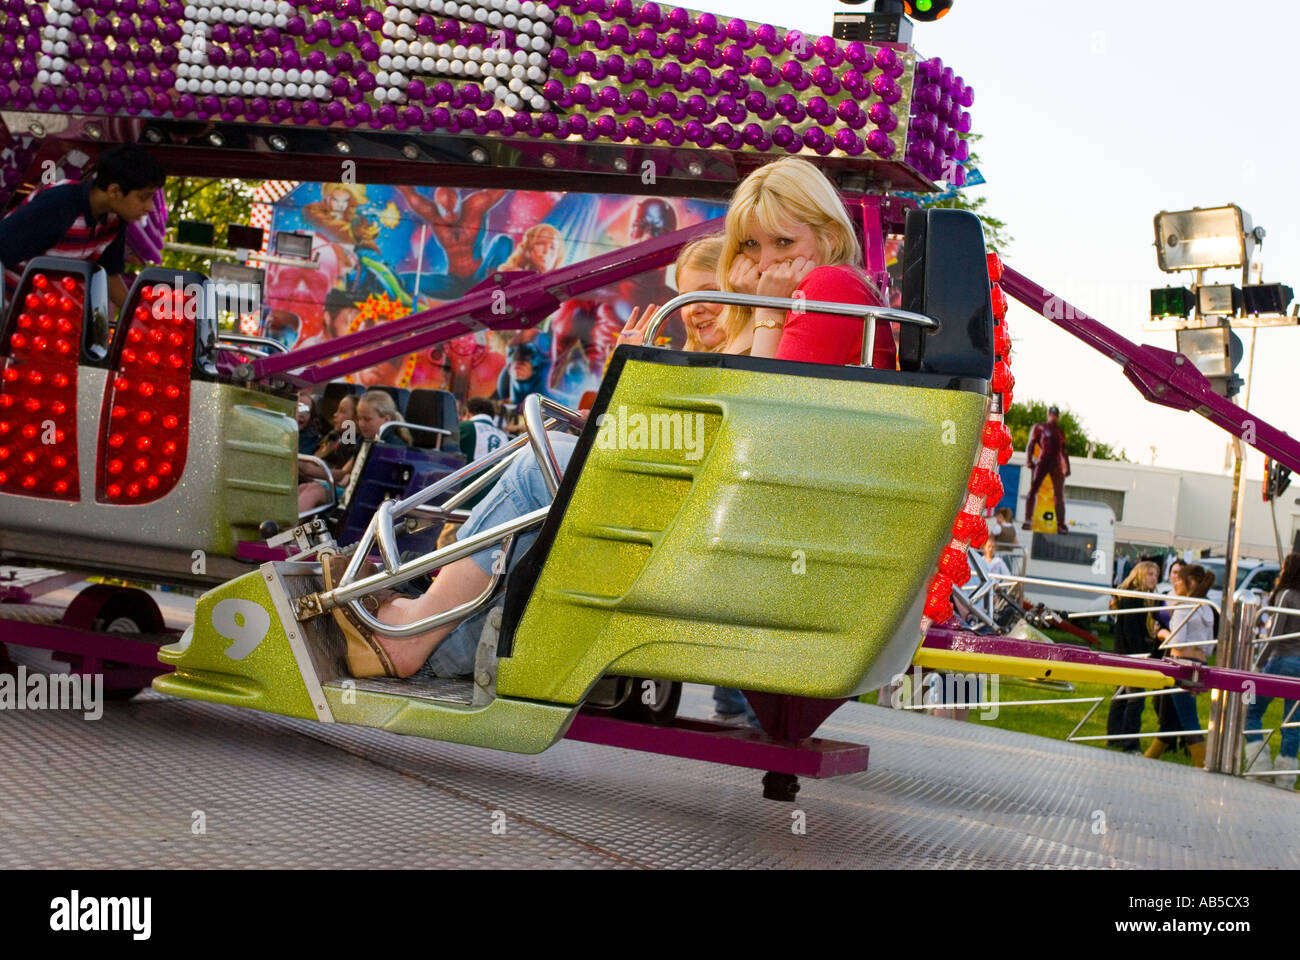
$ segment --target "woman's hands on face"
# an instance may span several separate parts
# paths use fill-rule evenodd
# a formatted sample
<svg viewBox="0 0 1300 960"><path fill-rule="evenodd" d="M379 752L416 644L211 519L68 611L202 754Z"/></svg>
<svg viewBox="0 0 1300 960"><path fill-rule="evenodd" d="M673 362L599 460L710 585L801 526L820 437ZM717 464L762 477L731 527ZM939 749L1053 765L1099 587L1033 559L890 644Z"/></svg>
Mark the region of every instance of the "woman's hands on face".
<svg viewBox="0 0 1300 960"><path fill-rule="evenodd" d="M805 257L798 257L791 260L780 261L771 265L759 277L756 291L759 295L766 296L789 298L803 280L816 266L815 262Z"/></svg>
<svg viewBox="0 0 1300 960"><path fill-rule="evenodd" d="M729 273L729 284L735 292L746 294L753 294L757 292L760 276L757 263L747 256L742 255L736 257L733 261Z"/></svg>
<svg viewBox="0 0 1300 960"><path fill-rule="evenodd" d="M643 308L633 308L623 329L619 334L616 345L621 344L639 345L643 343L645 330L651 317L657 312L658 308L656 304L650 304Z"/></svg>

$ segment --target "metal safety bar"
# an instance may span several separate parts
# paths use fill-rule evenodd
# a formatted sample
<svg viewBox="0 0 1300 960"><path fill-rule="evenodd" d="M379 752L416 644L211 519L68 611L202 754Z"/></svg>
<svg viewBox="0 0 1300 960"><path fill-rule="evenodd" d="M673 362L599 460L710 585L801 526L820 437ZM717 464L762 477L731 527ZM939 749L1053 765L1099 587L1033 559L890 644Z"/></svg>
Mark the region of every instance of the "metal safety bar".
<svg viewBox="0 0 1300 960"><path fill-rule="evenodd" d="M405 429L431 433L440 436L451 436L451 431L443 428L432 427L400 420L383 422L376 435L376 441L383 442L384 434L390 430Z"/></svg>
<svg viewBox="0 0 1300 960"><path fill-rule="evenodd" d="M362 607L360 598L384 588L406 581L501 542L507 556L516 534L543 523L550 507L542 508L404 563L400 562L394 527L395 521L422 507L430 500L477 473L485 474L448 500L439 511L447 511L485 486L512 462L522 456L525 443L531 447L553 498L559 482L552 488L548 468L559 471L546 431L561 419L573 426L581 426L585 420L576 412L547 400L547 410L555 413L556 418L542 418L540 403L524 404L535 413L531 420L525 416L526 434L400 501L385 501L376 512L361 539L357 543L342 577L332 590L320 592L300 606L300 612L311 617L344 603L371 629L386 636L411 637L469 615L483 605L494 591L507 564L494 564L490 585L476 598L447 611L396 627L378 620ZM385 569L366 578L355 579L372 545L377 547Z"/></svg>
<svg viewBox="0 0 1300 960"><path fill-rule="evenodd" d="M312 455L299 453L297 457L298 461L307 461L315 464L321 469L324 475L321 482L325 488L329 498L326 504L299 514L299 520L301 521L321 513L327 512L337 506L338 501L337 492L333 479L332 471L322 459ZM318 478L306 478L310 481Z"/></svg>
<svg viewBox="0 0 1300 960"><path fill-rule="evenodd" d="M544 410L568 425L580 428L585 422L585 417L536 392L525 398L522 410L527 435L540 467L549 492L552 498L557 494L561 475L561 471L548 435L542 412Z"/></svg>
<svg viewBox="0 0 1300 960"><path fill-rule="evenodd" d="M824 313L862 318L866 320L861 357L861 366L870 366L873 355L877 320L911 324L937 331L940 325L935 319L919 314L882 306L808 300L803 298L786 298L720 291L697 291L678 295L659 307L646 325L642 343L652 346L661 325L671 314L684 305L700 302L757 308L768 308L807 313Z"/></svg>

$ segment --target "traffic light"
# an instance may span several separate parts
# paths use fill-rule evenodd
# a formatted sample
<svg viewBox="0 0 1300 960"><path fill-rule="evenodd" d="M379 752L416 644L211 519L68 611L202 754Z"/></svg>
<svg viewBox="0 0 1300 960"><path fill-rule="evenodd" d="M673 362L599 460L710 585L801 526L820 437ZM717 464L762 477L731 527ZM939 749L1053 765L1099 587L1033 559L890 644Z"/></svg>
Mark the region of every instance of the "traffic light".
<svg viewBox="0 0 1300 960"><path fill-rule="evenodd" d="M1190 313L1196 301L1190 290L1182 287L1164 287L1150 290L1151 312L1152 319L1157 319L1173 317L1186 318Z"/></svg>
<svg viewBox="0 0 1300 960"><path fill-rule="evenodd" d="M918 22L930 22L938 20L947 14L952 6L952 0L905 0L904 7L906 14Z"/></svg>
<svg viewBox="0 0 1300 960"><path fill-rule="evenodd" d="M1263 491L1263 499L1267 502L1281 496L1290 485L1291 469L1270 458L1266 458Z"/></svg>
<svg viewBox="0 0 1300 960"><path fill-rule="evenodd" d="M1284 314L1293 297L1293 290L1288 286L1278 283L1250 285L1242 287L1243 308L1246 314L1265 315Z"/></svg>

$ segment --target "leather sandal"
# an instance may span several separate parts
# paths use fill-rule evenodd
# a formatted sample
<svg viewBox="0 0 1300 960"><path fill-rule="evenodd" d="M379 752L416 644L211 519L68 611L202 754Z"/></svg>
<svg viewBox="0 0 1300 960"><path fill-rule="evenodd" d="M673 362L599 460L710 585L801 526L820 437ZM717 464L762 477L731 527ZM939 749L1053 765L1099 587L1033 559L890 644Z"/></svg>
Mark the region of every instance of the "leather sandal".
<svg viewBox="0 0 1300 960"><path fill-rule="evenodd" d="M349 604L342 604L332 609L332 615L346 641L346 657L348 669L353 677L360 678L380 676L395 677L400 676L387 652L368 626L357 619ZM350 561L349 557L337 554L322 554L320 558L325 590L333 589L342 577ZM372 615L376 615L385 601L402 595L390 588L360 598L361 605ZM380 570L373 562L362 562L356 579L363 579L376 573Z"/></svg>

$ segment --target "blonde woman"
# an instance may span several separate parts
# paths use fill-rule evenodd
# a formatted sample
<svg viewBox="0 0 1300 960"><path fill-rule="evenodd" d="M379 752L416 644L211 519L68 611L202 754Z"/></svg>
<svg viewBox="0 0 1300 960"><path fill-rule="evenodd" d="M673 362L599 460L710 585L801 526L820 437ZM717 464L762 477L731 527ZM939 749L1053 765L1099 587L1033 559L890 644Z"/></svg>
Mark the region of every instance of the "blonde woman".
<svg viewBox="0 0 1300 960"><path fill-rule="evenodd" d="M363 440L374 440L384 423L401 419L391 394L381 390L370 390L356 401L355 423L357 431ZM323 505L328 499L328 490L318 482L307 482L299 485L298 501L300 514L314 507ZM340 493L348 484L355 462L355 454L343 466L333 470L331 479ZM403 442L409 445L411 441L410 433L401 427L397 432ZM391 432L385 440L390 440L394 437Z"/></svg>
<svg viewBox="0 0 1300 960"><path fill-rule="evenodd" d="M725 240L719 267L720 289L767 296L870 305L883 305L881 294L862 269L862 250L842 201L834 187L814 165L800 158L784 158L757 169L737 188L726 215ZM727 352L743 352L748 345L752 356L831 364L860 363L864 320L831 314L763 308L752 315L728 308L723 321L729 336ZM891 326L881 323L877 329L872 366L896 370L896 353Z"/></svg>
<svg viewBox="0 0 1300 960"><path fill-rule="evenodd" d="M1145 613L1123 613L1128 610L1139 610L1153 605L1155 601L1141 598L1117 597L1112 602L1112 609L1119 613L1113 619L1114 653L1130 656L1147 656L1154 650L1155 642L1150 631L1151 618ZM1112 699L1108 714L1107 735L1136 734L1140 732L1144 707L1148 697L1120 700ZM1144 561L1135 565L1118 589L1154 593L1159 580L1159 567L1152 561ZM1139 739L1117 741L1118 746L1125 752L1140 752ZM1138 688L1119 687L1116 695L1141 692Z"/></svg>

